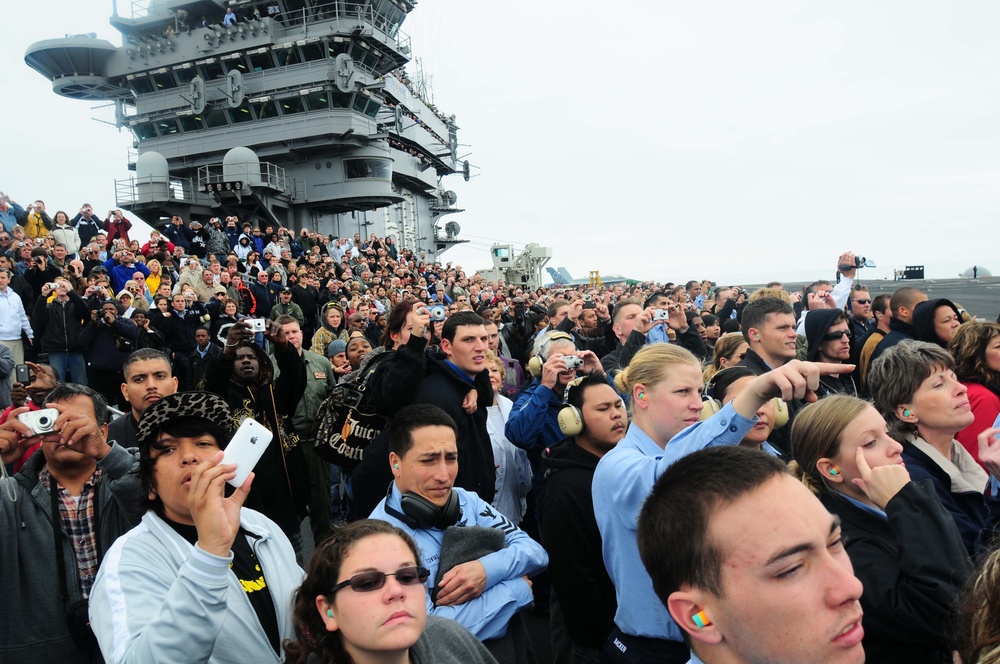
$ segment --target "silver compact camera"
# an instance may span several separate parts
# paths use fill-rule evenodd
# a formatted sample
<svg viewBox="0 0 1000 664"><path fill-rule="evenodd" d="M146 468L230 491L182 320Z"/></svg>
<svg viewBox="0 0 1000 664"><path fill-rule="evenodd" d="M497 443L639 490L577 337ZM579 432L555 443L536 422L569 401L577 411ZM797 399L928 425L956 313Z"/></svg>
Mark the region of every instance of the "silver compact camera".
<svg viewBox="0 0 1000 664"><path fill-rule="evenodd" d="M19 414L18 419L32 430L34 435L40 435L54 432L55 423L60 414L58 410L50 408Z"/></svg>
<svg viewBox="0 0 1000 664"><path fill-rule="evenodd" d="M569 369L575 369L583 367L584 363L583 359L576 356L564 356L563 358L568 370Z"/></svg>
<svg viewBox="0 0 1000 664"><path fill-rule="evenodd" d="M664 321L668 320L670 316L670 311L663 309L656 309L653 313L653 321Z"/></svg>
<svg viewBox="0 0 1000 664"><path fill-rule="evenodd" d="M444 321L447 316L445 307L441 305L435 305L428 308L429 317L433 321Z"/></svg>
<svg viewBox="0 0 1000 664"><path fill-rule="evenodd" d="M249 319L249 328L252 332L257 333L262 333L266 332L267 326L267 321L262 318Z"/></svg>

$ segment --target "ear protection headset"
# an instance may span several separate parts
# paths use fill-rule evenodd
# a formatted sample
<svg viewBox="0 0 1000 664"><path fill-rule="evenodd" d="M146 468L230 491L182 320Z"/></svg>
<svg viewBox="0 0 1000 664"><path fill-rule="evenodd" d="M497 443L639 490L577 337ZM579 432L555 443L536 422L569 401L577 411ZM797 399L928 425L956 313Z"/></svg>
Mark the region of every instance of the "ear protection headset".
<svg viewBox="0 0 1000 664"><path fill-rule="evenodd" d="M709 381L704 394L702 410L699 419L704 422L723 409L722 401L714 398L714 391L720 376L737 369L747 370L745 367L728 367L716 373ZM774 421L774 428L778 429L787 425L789 419L787 403L776 397L771 399L775 414Z"/></svg>
<svg viewBox="0 0 1000 664"><path fill-rule="evenodd" d="M528 363L528 371L534 377L541 377L543 364L548 358L552 342L559 340L567 340L575 344L575 340L570 334L560 331L550 331L545 333L541 339L536 342L535 351L535 356L530 359Z"/></svg>
<svg viewBox="0 0 1000 664"><path fill-rule="evenodd" d="M387 501L384 510L390 515L397 518L409 527L415 529L445 528L456 524L462 516L457 492L451 491L443 508L416 494L408 492L402 495L401 500L402 512L389 506ZM387 498L391 495L393 483L390 483L387 493Z"/></svg>
<svg viewBox="0 0 1000 664"><path fill-rule="evenodd" d="M566 436L572 437L580 434L584 428L584 423L581 410L575 406L569 404L569 395L571 389L576 389L581 382L583 381L584 377L578 377L565 386L563 398L563 405L558 414L557 419L561 432Z"/></svg>

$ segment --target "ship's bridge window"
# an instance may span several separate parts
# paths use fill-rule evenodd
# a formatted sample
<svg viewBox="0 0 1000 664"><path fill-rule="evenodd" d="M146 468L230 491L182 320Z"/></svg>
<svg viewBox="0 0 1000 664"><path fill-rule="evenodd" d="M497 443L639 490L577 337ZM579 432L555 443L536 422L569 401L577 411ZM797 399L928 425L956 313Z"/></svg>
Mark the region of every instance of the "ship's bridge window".
<svg viewBox="0 0 1000 664"><path fill-rule="evenodd" d="M249 69L246 63L240 58L233 58L228 61L228 67L229 71L237 70L244 74L248 73Z"/></svg>
<svg viewBox="0 0 1000 664"><path fill-rule="evenodd" d="M168 72L163 74L154 75L152 78L157 90L170 89L176 87L176 83L172 75Z"/></svg>
<svg viewBox="0 0 1000 664"><path fill-rule="evenodd" d="M250 66L253 71L263 71L272 68L274 65L271 56L271 52L265 53L256 53L249 56Z"/></svg>
<svg viewBox="0 0 1000 664"><path fill-rule="evenodd" d="M297 48L293 46L284 50L279 50L275 52L279 66L288 66L300 63L302 60L301 56Z"/></svg>
<svg viewBox="0 0 1000 664"><path fill-rule="evenodd" d="M373 99L360 94L355 96L354 102L352 108L356 111L372 118L376 116L381 104Z"/></svg>
<svg viewBox="0 0 1000 664"><path fill-rule="evenodd" d="M209 111L209 113L205 116L207 128L213 128L228 126L228 120L226 112L220 109Z"/></svg>
<svg viewBox="0 0 1000 664"><path fill-rule="evenodd" d="M345 179L368 179L391 180L391 165L387 160L379 159L345 159L343 163L345 168Z"/></svg>
<svg viewBox="0 0 1000 664"><path fill-rule="evenodd" d="M353 45L349 51L356 64L360 64L363 68L370 69L374 69L378 63L380 58L370 51L361 47L358 45Z"/></svg>
<svg viewBox="0 0 1000 664"><path fill-rule="evenodd" d="M276 117L279 115L275 101L269 101L251 103L251 107L258 120L261 120Z"/></svg>
<svg viewBox="0 0 1000 664"><path fill-rule="evenodd" d="M178 118L181 128L183 132L189 132L198 131L204 129L203 118L199 115L185 115Z"/></svg>
<svg viewBox="0 0 1000 664"><path fill-rule="evenodd" d="M177 78L182 85L186 85L190 83L198 73L194 66L181 69L176 69L175 72Z"/></svg>
<svg viewBox="0 0 1000 664"><path fill-rule="evenodd" d="M236 109L232 109L230 113L233 124L238 124L249 121L253 119L249 108L245 107L241 107Z"/></svg>
<svg viewBox="0 0 1000 664"><path fill-rule="evenodd" d="M351 98L351 94L334 91L330 94L333 108L338 109L345 109L350 107Z"/></svg>
<svg viewBox="0 0 1000 664"><path fill-rule="evenodd" d="M323 42L314 42L316 43L305 44L302 48L305 61L314 61L324 59L327 57L326 46Z"/></svg>
<svg viewBox="0 0 1000 664"><path fill-rule="evenodd" d="M207 81L221 78L225 76L225 72L220 62L216 62L212 63L207 63L198 66L202 71L202 78Z"/></svg>
<svg viewBox="0 0 1000 664"><path fill-rule="evenodd" d="M139 141L144 141L150 139L156 138L157 136L156 130L152 122L144 122L132 127L132 129Z"/></svg>
<svg viewBox="0 0 1000 664"><path fill-rule="evenodd" d="M156 126L161 137L179 133L179 129L175 120L170 118L169 120L160 120L156 121Z"/></svg>
<svg viewBox="0 0 1000 664"><path fill-rule="evenodd" d="M134 79L131 83L132 88L136 94L144 94L154 92L154 84L150 77L142 76Z"/></svg>
<svg viewBox="0 0 1000 664"><path fill-rule="evenodd" d="M309 111L322 110L327 110L329 106L328 92L323 91L309 93L305 98Z"/></svg>
<svg viewBox="0 0 1000 664"><path fill-rule="evenodd" d="M328 57L332 59L341 53L346 53L348 50L346 43L332 41L328 43L328 50L327 48Z"/></svg>
<svg viewBox="0 0 1000 664"><path fill-rule="evenodd" d="M301 97L296 96L279 100L279 102L281 109L283 115L288 115L300 113L304 111L304 109Z"/></svg>

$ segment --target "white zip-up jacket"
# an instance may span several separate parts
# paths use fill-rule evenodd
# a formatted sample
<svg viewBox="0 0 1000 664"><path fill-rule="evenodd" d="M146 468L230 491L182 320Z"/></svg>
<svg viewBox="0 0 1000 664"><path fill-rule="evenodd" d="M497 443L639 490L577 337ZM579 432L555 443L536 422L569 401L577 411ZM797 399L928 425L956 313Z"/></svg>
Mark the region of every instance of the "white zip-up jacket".
<svg viewBox="0 0 1000 664"><path fill-rule="evenodd" d="M145 513L142 523L117 540L103 560L90 596L89 609L91 624L106 662L136 664L171 663L217 663L280 662L269 641L246 594L229 566L233 558L212 555L191 544L152 511ZM304 578L291 545L278 526L259 513L245 507L241 511L241 526L254 536L247 537L264 573L275 606L281 642L294 636L291 620L291 597Z"/></svg>

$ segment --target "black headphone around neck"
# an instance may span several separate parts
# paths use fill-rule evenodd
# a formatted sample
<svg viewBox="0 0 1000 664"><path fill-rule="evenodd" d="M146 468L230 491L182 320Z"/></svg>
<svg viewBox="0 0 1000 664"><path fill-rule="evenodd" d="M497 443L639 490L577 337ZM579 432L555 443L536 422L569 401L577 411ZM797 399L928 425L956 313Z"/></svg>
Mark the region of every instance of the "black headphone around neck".
<svg viewBox="0 0 1000 664"><path fill-rule="evenodd" d="M458 497L456 492L452 489L444 506L439 506L412 492L407 492L401 496L401 511L391 507L388 500L392 493L393 483L389 484L385 506L386 513L398 519L411 528L420 530L425 529L437 528L442 530L457 523L462 515Z"/></svg>

